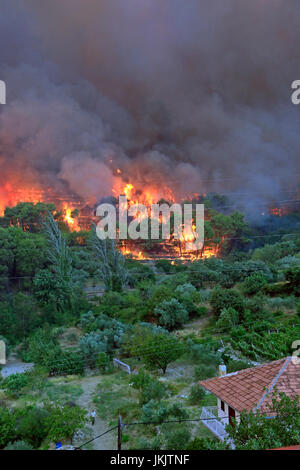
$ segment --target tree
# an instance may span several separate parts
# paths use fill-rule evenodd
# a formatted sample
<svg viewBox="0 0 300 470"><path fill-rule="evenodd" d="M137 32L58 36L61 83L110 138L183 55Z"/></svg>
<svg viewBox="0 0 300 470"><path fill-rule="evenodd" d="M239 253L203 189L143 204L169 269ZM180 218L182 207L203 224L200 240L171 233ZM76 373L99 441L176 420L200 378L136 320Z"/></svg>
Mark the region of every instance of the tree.
<svg viewBox="0 0 300 470"><path fill-rule="evenodd" d="M203 388L198 384L196 384L191 387L189 398L189 403L192 405L200 404L203 399L205 396L205 392Z"/></svg>
<svg viewBox="0 0 300 470"><path fill-rule="evenodd" d="M24 440L35 448L38 448L47 436L46 420L48 416L48 413L46 409L42 407L30 406L26 406L16 411L17 424L16 428L18 436L18 439Z"/></svg>
<svg viewBox="0 0 300 470"><path fill-rule="evenodd" d="M229 329L234 327L238 324L239 318L239 314L234 308L230 307L228 308L224 308L221 312L217 322L216 323L217 328L222 330L223 329Z"/></svg>
<svg viewBox="0 0 300 470"><path fill-rule="evenodd" d="M73 407L65 406L62 407L58 406L51 405L47 408L49 415L46 419L47 434L49 439L55 442L57 442L61 440L72 439L75 433L83 427L88 421L87 414L86 410L77 406L71 406Z"/></svg>
<svg viewBox="0 0 300 470"><path fill-rule="evenodd" d="M23 277L22 282L23 285L30 285L31 281L30 278L33 277L38 270L43 268L46 261L46 246L44 237L42 235L24 232L18 227L9 227L5 229L0 227L0 288L5 286L8 293L10 293L10 287L14 282L19 281L18 277ZM12 278L10 283L8 277ZM3 280L6 276L8 278Z"/></svg>
<svg viewBox="0 0 300 470"><path fill-rule="evenodd" d="M125 265L125 258L117 249L115 241L110 239L100 240L97 235L96 230L92 230L89 244L98 258L98 275L104 283L107 291L121 291L128 283L128 272Z"/></svg>
<svg viewBox="0 0 300 470"><path fill-rule="evenodd" d="M158 424L164 421L172 419L184 419L188 418L188 412L184 409L182 405L177 403L170 405L164 402L158 402L152 399L142 407L142 421L149 423L154 423Z"/></svg>
<svg viewBox="0 0 300 470"><path fill-rule="evenodd" d="M158 318L161 325L165 327L169 330L173 329L177 327L181 327L187 321L189 317L187 310L184 307L177 299L174 298L169 301L165 300L159 305L154 309L154 313Z"/></svg>
<svg viewBox="0 0 300 470"><path fill-rule="evenodd" d="M227 444L217 439L201 438L195 437L192 441L191 440L185 448L187 450L229 450L230 448L231 447Z"/></svg>
<svg viewBox="0 0 300 470"><path fill-rule="evenodd" d="M160 333L162 334L154 334L151 340L144 342L144 352L140 353L146 365L151 368L157 368L162 369L164 375L166 373L167 367L170 363L176 360L184 353L185 349L184 345L173 336L169 334Z"/></svg>
<svg viewBox="0 0 300 470"><path fill-rule="evenodd" d="M267 407L267 412L263 413L250 411L241 413L239 425L235 422L234 426L228 425L226 429L230 439L232 439L236 449L259 450L275 448L299 444L300 440L300 399L298 395L294 400L283 393L279 393L275 390L273 393L271 402Z"/></svg>
<svg viewBox="0 0 300 470"><path fill-rule="evenodd" d="M54 213L56 209L54 204L47 204L40 202L36 204L29 202L22 202L13 207L6 207L3 219L3 223L9 226L14 226L21 227L23 231L36 232L40 231L42 229L42 225L48 213Z"/></svg>
<svg viewBox="0 0 300 470"><path fill-rule="evenodd" d="M262 290L263 288L267 283L267 281L265 277L260 273L255 273L250 276L246 278L243 284L243 290L246 294L251 295L255 294Z"/></svg>
<svg viewBox="0 0 300 470"><path fill-rule="evenodd" d="M21 373L17 373L9 376L1 382L0 387L3 389L7 390L8 392L17 396L28 384L29 382L29 378L27 374L26 373L20 374Z"/></svg>
<svg viewBox="0 0 300 470"><path fill-rule="evenodd" d="M34 279L33 284L33 292L36 298L40 305L44 307L48 306L52 306L56 311L61 312L65 310L68 306L68 302L71 296L70 284L63 279L59 276L54 276L50 270L45 269L38 272Z"/></svg>
<svg viewBox="0 0 300 470"><path fill-rule="evenodd" d="M173 425L172 430L168 431L166 435L166 449L171 450L181 450L186 449L187 445L191 438L191 433L189 429L188 429L186 425Z"/></svg>
<svg viewBox="0 0 300 470"><path fill-rule="evenodd" d="M83 336L80 341L79 346L80 344L80 349L85 359L88 360L89 365L91 368L95 368L97 363L97 359L100 353L107 353L107 344L105 336L102 332L98 331L92 331L92 332Z"/></svg>
<svg viewBox="0 0 300 470"><path fill-rule="evenodd" d="M233 289L224 289L218 286L213 289L210 299L210 302L216 315L219 316L224 308L228 308L231 307L238 312L239 315L243 314L244 310L244 302L243 298L239 292Z"/></svg>
<svg viewBox="0 0 300 470"><path fill-rule="evenodd" d="M139 391L139 401L140 405L143 405L150 401L155 399L159 401L166 396L166 385L154 379L142 369L141 369L138 374L132 376L131 383L132 386Z"/></svg>
<svg viewBox="0 0 300 470"><path fill-rule="evenodd" d="M52 302L58 311L73 311L75 304L75 285L74 272L72 264L72 258L70 250L52 215L48 212L48 216L44 224L44 230L48 248L46 254L50 269L40 272L36 277L34 281L34 291L36 296L41 303L46 305Z"/></svg>
<svg viewBox="0 0 300 470"><path fill-rule="evenodd" d="M16 432L15 428L16 424L16 417L15 412L9 409L2 407L0 407L0 448L2 448L6 446L9 442L14 440L16 437Z"/></svg>
<svg viewBox="0 0 300 470"><path fill-rule="evenodd" d="M20 450L24 451L25 450L34 450L33 446L30 444L22 440L18 440L20 441L11 442L3 449L6 450L16 450L14 451Z"/></svg>
<svg viewBox="0 0 300 470"><path fill-rule="evenodd" d="M300 296L300 268L299 266L291 269L289 269L287 270L285 275L288 282L291 290L295 295Z"/></svg>

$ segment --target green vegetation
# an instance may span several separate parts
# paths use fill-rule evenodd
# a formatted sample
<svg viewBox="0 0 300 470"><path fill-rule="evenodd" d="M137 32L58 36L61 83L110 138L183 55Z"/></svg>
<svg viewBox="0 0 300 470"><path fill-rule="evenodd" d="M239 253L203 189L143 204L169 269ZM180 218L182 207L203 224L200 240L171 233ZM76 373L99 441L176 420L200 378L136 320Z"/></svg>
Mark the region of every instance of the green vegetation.
<svg viewBox="0 0 300 470"><path fill-rule="evenodd" d="M228 216L215 211L217 195L206 198L209 217L206 221L207 245L219 245L220 257L188 262L161 260L145 263L122 256L114 243L101 241L95 236L94 229L89 232L70 233L54 205L23 203L8 209L0 220L0 338L5 340L8 353L13 352L18 359L36 364L30 372L12 375L0 381L0 449L47 448L56 440L69 441L78 430L89 428L85 408L78 406L85 381L91 374L99 380L98 392L93 397L99 416L115 424L119 412L126 420L143 420L149 424L142 430L126 431L126 448L180 449L207 449L224 448L201 423L192 427L166 425L163 421L200 416L202 406L215 406L214 399L197 385L197 381L217 375L218 364L225 363L229 373L252 366L252 361L262 363L293 354L292 344L300 338L300 246L299 217L278 222L271 228L249 226L242 215L236 212ZM247 416L233 438L238 446L265 448L269 445L286 444L289 440L272 437L277 428L267 428L259 423L266 437L245 439L245 427L252 425L255 437L256 418ZM113 358L119 358L135 371L130 377L114 368ZM288 424L294 430L297 421L291 420Z"/></svg>

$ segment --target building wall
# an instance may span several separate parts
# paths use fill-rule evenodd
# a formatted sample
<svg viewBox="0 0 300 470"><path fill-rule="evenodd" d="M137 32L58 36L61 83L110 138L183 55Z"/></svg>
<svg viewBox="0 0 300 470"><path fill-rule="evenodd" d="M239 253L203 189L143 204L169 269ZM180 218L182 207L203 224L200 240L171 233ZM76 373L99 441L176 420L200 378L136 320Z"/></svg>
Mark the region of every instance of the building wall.
<svg viewBox="0 0 300 470"><path fill-rule="evenodd" d="M224 404L224 412L221 408L221 401L218 397L218 417L221 418L225 418L223 419L222 419L222 423L225 425L229 423L229 408L228 410L229 405L225 402L223 400ZM240 420L240 414L236 409L235 412L236 415L235 418L239 424Z"/></svg>

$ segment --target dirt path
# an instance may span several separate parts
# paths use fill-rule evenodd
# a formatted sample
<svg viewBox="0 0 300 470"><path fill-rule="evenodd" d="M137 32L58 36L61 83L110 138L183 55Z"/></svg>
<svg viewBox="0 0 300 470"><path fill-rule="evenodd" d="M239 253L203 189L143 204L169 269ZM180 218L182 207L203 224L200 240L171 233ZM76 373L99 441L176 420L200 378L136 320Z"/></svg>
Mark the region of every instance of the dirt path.
<svg viewBox="0 0 300 470"><path fill-rule="evenodd" d="M93 401L96 391L97 386L99 382L99 377L87 377L80 381L80 384L83 391L82 395L78 398L77 403L80 406L87 409L90 413L95 407ZM96 440L92 444L94 450L116 450L116 431L112 431L112 432ZM91 438L99 435L103 433L108 430L111 426L104 420L103 421L98 415L96 418L95 425L91 426L92 434Z"/></svg>

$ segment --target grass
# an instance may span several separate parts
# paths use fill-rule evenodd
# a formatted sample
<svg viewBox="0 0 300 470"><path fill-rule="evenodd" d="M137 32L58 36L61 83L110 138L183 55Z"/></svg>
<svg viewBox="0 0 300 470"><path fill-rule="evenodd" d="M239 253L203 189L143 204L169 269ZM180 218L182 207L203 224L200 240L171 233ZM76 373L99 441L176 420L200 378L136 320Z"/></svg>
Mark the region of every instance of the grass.
<svg viewBox="0 0 300 470"><path fill-rule="evenodd" d="M58 404L64 404L67 402L75 402L78 398L83 392L83 391L80 385L70 384L56 384L49 381L45 388L45 393L47 398L52 401Z"/></svg>

